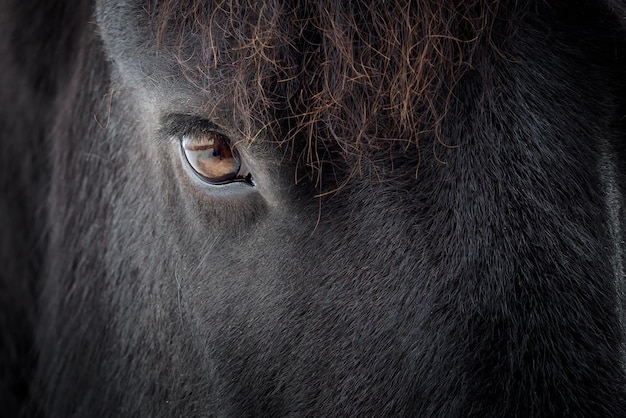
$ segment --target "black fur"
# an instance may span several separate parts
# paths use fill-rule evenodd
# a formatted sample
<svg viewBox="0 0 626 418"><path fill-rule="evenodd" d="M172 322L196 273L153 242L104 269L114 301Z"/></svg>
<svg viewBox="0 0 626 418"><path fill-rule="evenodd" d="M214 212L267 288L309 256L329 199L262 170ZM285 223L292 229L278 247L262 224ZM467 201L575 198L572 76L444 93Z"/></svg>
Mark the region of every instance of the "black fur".
<svg viewBox="0 0 626 418"><path fill-rule="evenodd" d="M113 1L0 1L0 416L144 416L418 416L621 417L626 415L626 289L624 252L626 167L625 7L618 1L503 2L489 31L478 42L460 78L440 82L453 87L438 132L423 132L420 141L344 155L340 143L307 141L302 132L290 142L279 143L269 136L243 138L239 113L222 96L228 89L227 69L202 67L193 53L183 68L170 49L176 39L168 31L160 42L150 13L157 2ZM255 184L214 187L199 183L182 166L178 138L199 118L209 119L231 138L250 167ZM298 155L312 150L320 155L319 175L307 178ZM269 111L287 132L292 126L289 106ZM187 72L205 71L206 85L198 86Z"/></svg>

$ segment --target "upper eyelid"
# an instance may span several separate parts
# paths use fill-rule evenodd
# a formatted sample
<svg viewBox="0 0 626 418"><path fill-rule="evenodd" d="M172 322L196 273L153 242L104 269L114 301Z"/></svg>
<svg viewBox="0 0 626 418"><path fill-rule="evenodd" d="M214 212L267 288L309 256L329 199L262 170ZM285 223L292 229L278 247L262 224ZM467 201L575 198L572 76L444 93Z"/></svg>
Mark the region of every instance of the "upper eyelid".
<svg viewBox="0 0 626 418"><path fill-rule="evenodd" d="M170 138L174 137L178 139L185 135L201 134L213 131L229 137L224 133L223 129L214 123L204 118L195 115L183 114L169 114L162 119L158 132L161 137Z"/></svg>

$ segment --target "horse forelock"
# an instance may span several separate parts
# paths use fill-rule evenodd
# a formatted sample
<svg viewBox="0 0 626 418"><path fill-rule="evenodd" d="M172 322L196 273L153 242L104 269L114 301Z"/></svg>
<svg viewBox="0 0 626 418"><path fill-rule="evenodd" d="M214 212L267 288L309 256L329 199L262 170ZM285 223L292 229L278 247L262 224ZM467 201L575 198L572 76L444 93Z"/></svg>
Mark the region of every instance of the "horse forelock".
<svg viewBox="0 0 626 418"><path fill-rule="evenodd" d="M498 0L461 1L457 0L408 2L398 0L339 2L327 0L312 3L304 1L220 1L216 2L167 0L154 3L149 9L153 25L160 47L173 50L186 77L199 86L206 85L207 72L215 70L221 77L211 79L212 89L227 97L241 121L241 130L244 137L253 140L261 134L282 144L300 140L302 156L310 167L320 164L318 149L332 147L345 158L358 159L395 147L407 148L416 145L425 134L434 141L446 142L439 132L453 96L453 87L472 64L472 57L478 45L490 43L489 34L498 14Z"/></svg>

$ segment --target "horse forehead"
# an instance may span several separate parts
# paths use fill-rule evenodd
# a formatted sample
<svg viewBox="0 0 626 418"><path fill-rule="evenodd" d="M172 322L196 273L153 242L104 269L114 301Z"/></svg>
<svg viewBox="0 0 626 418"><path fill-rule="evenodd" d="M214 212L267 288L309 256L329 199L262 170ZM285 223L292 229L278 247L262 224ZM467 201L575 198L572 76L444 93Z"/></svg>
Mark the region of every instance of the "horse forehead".
<svg viewBox="0 0 626 418"><path fill-rule="evenodd" d="M187 68L196 68L205 77L201 87L197 82L197 77L189 77L182 73L180 60L171 49L163 48L158 42L150 16L143 1L123 0L119 2L99 1L96 8L96 18L104 48L118 75L113 81L122 84L123 88L133 90L146 103L162 109L174 108L178 111L192 113L210 105L215 92L215 83L211 82L219 76L217 69L211 67L203 66L197 56L192 55L186 58ZM172 40L165 38L162 44L172 44ZM202 47L198 42L198 48Z"/></svg>
<svg viewBox="0 0 626 418"><path fill-rule="evenodd" d="M496 13L482 5L499 0L483 0L468 3L460 0L420 1L418 7L410 7L400 0L390 1L382 11L375 7L375 0L364 0L346 3L323 0L309 4L305 2L252 3L235 1L215 7L211 3L197 0L181 3L170 0L155 3L127 0L121 3L102 2L97 5L97 19L107 54L114 63L123 87L137 92L145 114L156 114L158 119L169 113L190 113L221 120L248 139L264 136L282 143L294 143L297 139L315 138L315 143L338 150L333 159L351 161L408 149L417 144L418 138L440 131L454 97L451 90L465 72L476 45ZM305 166L318 167L321 161L311 141L307 141Z"/></svg>

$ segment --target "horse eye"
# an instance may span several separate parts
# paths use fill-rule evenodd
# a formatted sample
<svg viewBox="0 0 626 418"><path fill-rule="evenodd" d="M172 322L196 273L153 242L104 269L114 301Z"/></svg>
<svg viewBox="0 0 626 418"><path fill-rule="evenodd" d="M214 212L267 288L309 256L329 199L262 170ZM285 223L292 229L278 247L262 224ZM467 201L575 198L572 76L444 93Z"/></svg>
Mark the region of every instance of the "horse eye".
<svg viewBox="0 0 626 418"><path fill-rule="evenodd" d="M211 131L202 133L183 136L181 142L183 152L186 159L193 170L203 181L214 185L230 183L234 181L244 181L251 185L251 175L243 170L240 159L234 149L230 146L228 138L216 132Z"/></svg>

